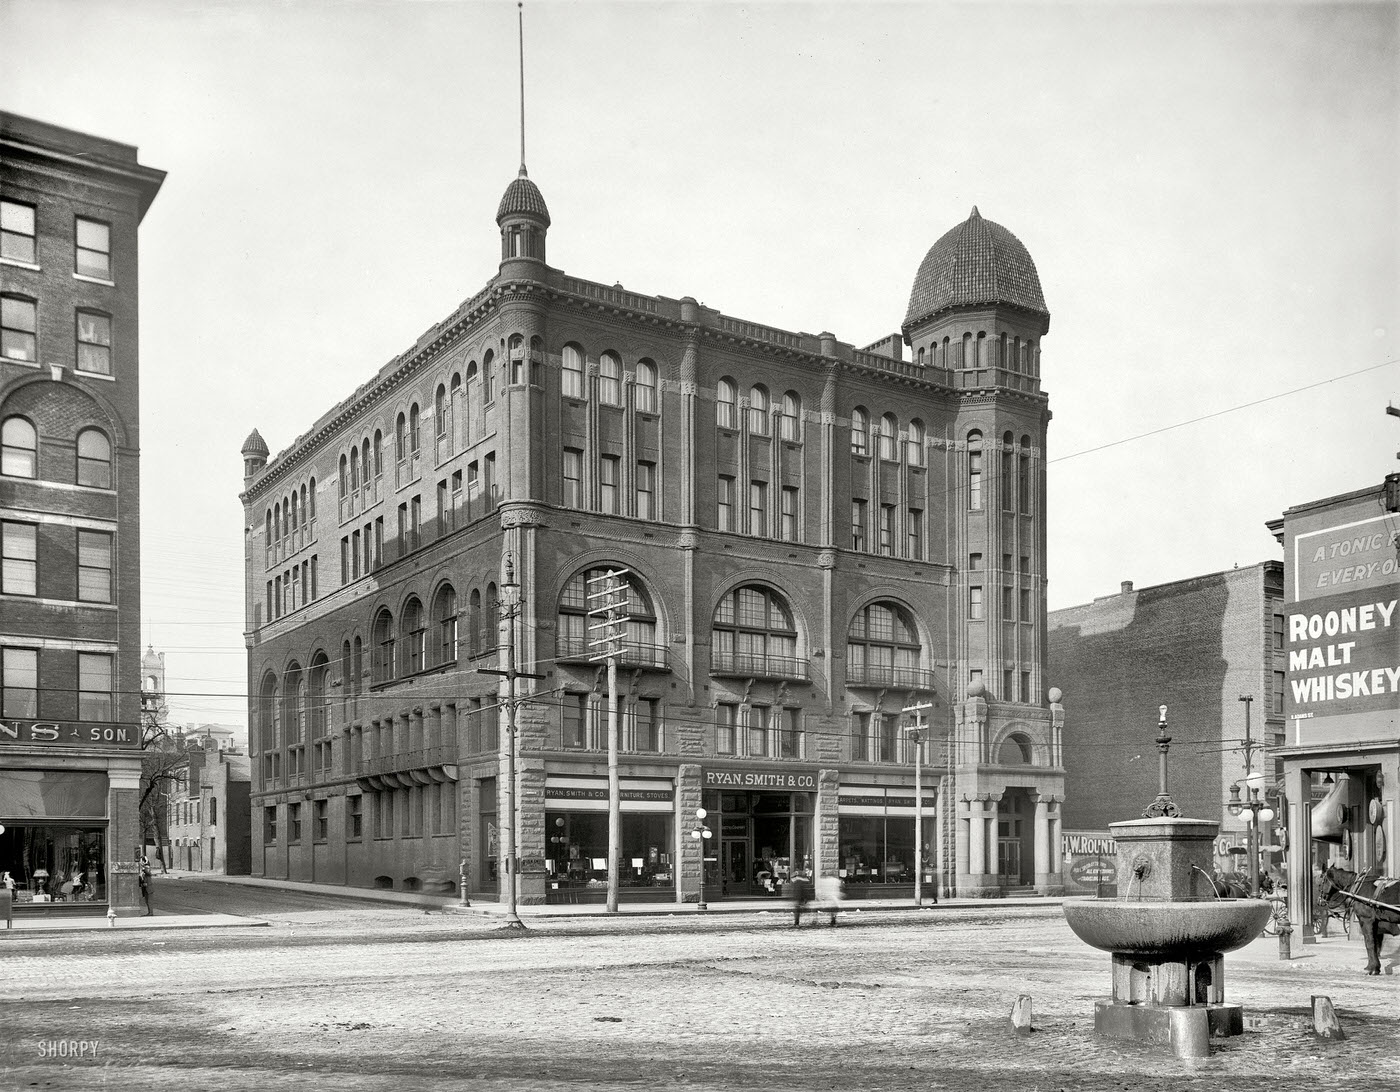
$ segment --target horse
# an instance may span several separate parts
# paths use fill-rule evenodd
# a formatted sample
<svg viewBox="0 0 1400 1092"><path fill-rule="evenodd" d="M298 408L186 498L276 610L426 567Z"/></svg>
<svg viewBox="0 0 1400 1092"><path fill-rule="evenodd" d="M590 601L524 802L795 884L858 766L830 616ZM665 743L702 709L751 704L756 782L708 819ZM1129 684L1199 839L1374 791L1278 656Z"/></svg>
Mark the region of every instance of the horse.
<svg viewBox="0 0 1400 1092"><path fill-rule="evenodd" d="M1400 907L1394 904L1400 897L1400 887L1393 883L1378 886L1375 868L1359 875L1330 864L1322 873L1319 891L1320 898L1326 903L1336 894L1356 896L1345 900L1351 903L1354 915L1359 925L1366 948L1367 956L1366 975L1380 975L1379 957L1383 934L1400 936ZM1378 907L1375 902L1385 903Z"/></svg>
<svg viewBox="0 0 1400 1092"><path fill-rule="evenodd" d="M1244 899L1251 897L1248 879L1235 872L1225 873L1216 870L1210 878L1217 898Z"/></svg>

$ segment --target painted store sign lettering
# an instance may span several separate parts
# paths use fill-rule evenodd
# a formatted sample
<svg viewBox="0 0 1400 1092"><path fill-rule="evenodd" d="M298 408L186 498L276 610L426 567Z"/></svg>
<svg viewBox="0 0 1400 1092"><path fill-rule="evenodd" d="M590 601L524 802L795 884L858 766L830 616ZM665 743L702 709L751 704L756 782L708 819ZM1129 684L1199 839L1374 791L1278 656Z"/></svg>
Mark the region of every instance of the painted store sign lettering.
<svg viewBox="0 0 1400 1092"><path fill-rule="evenodd" d="M797 773L714 770L706 769L704 773L704 784L706 788L816 790L816 775L812 773Z"/></svg>
<svg viewBox="0 0 1400 1092"><path fill-rule="evenodd" d="M1287 621L1289 654L1287 695L1290 715L1296 718L1313 707L1326 706L1325 712L1349 712L1378 707L1393 708L1400 690L1400 645L1396 638L1396 624L1400 619L1400 598L1378 598L1372 593L1355 593L1327 598L1290 611Z"/></svg>
<svg viewBox="0 0 1400 1092"><path fill-rule="evenodd" d="M50 744L84 746L97 745L124 747L140 747L140 734L133 728L112 724L94 724L67 722L32 722L16 720L0 720L0 744L10 743Z"/></svg>

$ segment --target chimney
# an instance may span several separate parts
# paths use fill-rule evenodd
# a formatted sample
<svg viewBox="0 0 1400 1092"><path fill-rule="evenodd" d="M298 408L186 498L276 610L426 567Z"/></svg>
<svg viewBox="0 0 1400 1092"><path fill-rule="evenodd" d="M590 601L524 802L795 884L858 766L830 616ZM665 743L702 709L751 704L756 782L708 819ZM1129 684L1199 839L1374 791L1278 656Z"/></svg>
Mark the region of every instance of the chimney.
<svg viewBox="0 0 1400 1092"><path fill-rule="evenodd" d="M1120 594L1128 594L1134 590L1134 586L1131 580L1121 581Z"/></svg>

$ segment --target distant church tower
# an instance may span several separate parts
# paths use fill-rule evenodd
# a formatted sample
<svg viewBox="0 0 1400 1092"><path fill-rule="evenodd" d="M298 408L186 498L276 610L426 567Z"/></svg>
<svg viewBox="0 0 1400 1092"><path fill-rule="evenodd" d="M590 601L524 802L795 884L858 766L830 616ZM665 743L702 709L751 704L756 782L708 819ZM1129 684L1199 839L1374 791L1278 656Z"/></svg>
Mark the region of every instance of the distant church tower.
<svg viewBox="0 0 1400 1092"><path fill-rule="evenodd" d="M141 660L141 698L143 714L154 717L157 722L164 722L169 711L166 699L166 672L163 653L158 653L149 645Z"/></svg>

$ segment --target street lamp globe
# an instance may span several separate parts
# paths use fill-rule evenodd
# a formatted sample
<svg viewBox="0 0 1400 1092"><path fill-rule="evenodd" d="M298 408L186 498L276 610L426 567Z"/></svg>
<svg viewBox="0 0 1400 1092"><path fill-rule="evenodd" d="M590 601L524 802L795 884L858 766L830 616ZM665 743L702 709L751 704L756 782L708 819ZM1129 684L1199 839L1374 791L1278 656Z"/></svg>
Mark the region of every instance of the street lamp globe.
<svg viewBox="0 0 1400 1092"><path fill-rule="evenodd" d="M1275 812L1270 808L1265 807L1259 811L1258 816L1261 823L1267 823L1272 821L1275 817Z"/></svg>

